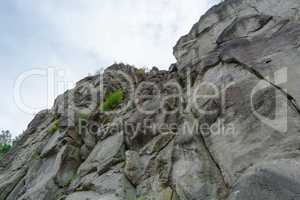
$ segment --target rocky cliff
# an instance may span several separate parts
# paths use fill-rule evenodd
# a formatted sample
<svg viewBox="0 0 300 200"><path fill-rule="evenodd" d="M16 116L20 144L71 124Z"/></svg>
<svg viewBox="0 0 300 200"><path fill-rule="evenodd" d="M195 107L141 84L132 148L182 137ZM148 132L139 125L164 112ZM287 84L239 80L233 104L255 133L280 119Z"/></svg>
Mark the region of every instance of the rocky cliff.
<svg viewBox="0 0 300 200"><path fill-rule="evenodd" d="M300 0L226 0L208 11L193 27L191 31L180 39L174 48L174 54L178 63L173 64L170 71L161 71L154 67L149 73L125 64L115 64L107 68L103 74L88 77L78 82L75 88L66 92L57 98L52 109L43 111L37 114L13 149L0 162L0 200L7 200L84 200L211 200L276 200L300 199L300 96L299 82L300 78ZM117 90L123 94L114 95Z"/></svg>

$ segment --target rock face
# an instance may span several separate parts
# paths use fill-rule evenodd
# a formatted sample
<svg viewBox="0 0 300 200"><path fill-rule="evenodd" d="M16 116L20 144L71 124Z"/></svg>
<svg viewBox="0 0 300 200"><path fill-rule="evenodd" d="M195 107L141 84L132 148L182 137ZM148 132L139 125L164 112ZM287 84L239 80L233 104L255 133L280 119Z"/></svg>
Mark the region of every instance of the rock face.
<svg viewBox="0 0 300 200"><path fill-rule="evenodd" d="M300 199L300 91L299 87L300 73L300 0L226 0L208 11L193 27L189 34L182 37L174 48L174 54L178 62L172 65L169 71L161 71L155 68L149 72L124 64L115 64L106 69L103 74L88 77L78 82L75 88L58 97L52 109L40 112L29 125L28 128L14 147L0 162L0 200L75 200L80 199L101 200L275 200ZM123 102L108 112L104 112L100 108L104 100L115 90L122 90L124 94Z"/></svg>

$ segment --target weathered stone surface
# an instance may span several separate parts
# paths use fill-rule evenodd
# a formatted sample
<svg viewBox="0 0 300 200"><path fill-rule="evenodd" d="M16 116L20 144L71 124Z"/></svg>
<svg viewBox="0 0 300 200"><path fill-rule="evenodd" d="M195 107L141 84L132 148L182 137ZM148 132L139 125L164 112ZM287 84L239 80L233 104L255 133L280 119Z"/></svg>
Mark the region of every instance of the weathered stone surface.
<svg viewBox="0 0 300 200"><path fill-rule="evenodd" d="M66 200L99 200L103 199L100 195L95 192L83 191L85 192L78 192L71 194L68 196L67 196ZM107 198L107 200L114 200L111 198Z"/></svg>
<svg viewBox="0 0 300 200"><path fill-rule="evenodd" d="M169 133L164 133L156 137L150 142L141 150L141 154L146 154L150 155L154 153L158 153L169 144L169 143L175 136L175 134L171 132Z"/></svg>
<svg viewBox="0 0 300 200"><path fill-rule="evenodd" d="M151 177L138 186L137 190L138 194L138 199L149 200L155 199L156 200L177 200L177 197L176 192L175 192L169 187L162 187L159 182L158 179L158 177Z"/></svg>
<svg viewBox="0 0 300 200"><path fill-rule="evenodd" d="M217 45L216 40L226 28L236 19L252 15L278 16L292 20L296 20L299 19L300 13L298 12L300 5L299 1L295 0L261 0L263 1L249 0L245 1L241 0L227 0L209 10L206 14L202 16L198 23L196 23L188 34L182 37L174 48L174 54L177 59L180 69L190 64L194 63L209 52L214 51ZM249 24L252 26L253 22Z"/></svg>
<svg viewBox="0 0 300 200"><path fill-rule="evenodd" d="M88 174L90 172L96 171L100 174L106 171L112 166L124 160L125 158L124 146L123 139L123 133L118 133L98 143L84 163L82 163L78 171L79 175L83 176L84 175Z"/></svg>
<svg viewBox="0 0 300 200"><path fill-rule="evenodd" d="M106 69L102 75L90 76L79 81L74 89L69 90L57 98L51 111L43 111L36 116L15 146L0 162L0 200L40 200L57 199L75 200L80 199L101 200L248 200L277 200L300 199L300 172L299 168L300 152L300 91L299 87L300 73L300 22L300 0L226 0L211 9L196 23L188 34L182 37L174 48L174 54L178 63L172 64L169 71L154 69L149 72L139 70L133 66L122 64L115 64ZM125 109L114 113L104 113L99 110L100 100L113 91L123 88L125 98L118 108L130 101L130 82L135 88L144 81L148 83L141 86L138 95L143 96ZM88 123L100 126L98 134L79 131L79 122L82 118ZM48 130L55 120L59 120L59 131L50 136ZM178 90L165 86L177 83L182 88ZM171 93L179 97L166 99ZM165 112L178 109L172 113Z"/></svg>
<svg viewBox="0 0 300 200"><path fill-rule="evenodd" d="M124 172L126 176L130 181L132 184L136 185L140 182L142 175L143 169L143 165L141 162L138 152L132 151L126 151L125 156L125 163Z"/></svg>
<svg viewBox="0 0 300 200"><path fill-rule="evenodd" d="M47 155L54 153L58 153L55 151L59 150L60 147L59 146L61 142L61 141L65 135L65 133L61 133L60 131L56 131L52 137L51 137L46 145L43 149L41 153L41 157L42 157L49 156Z"/></svg>
<svg viewBox="0 0 300 200"><path fill-rule="evenodd" d="M264 27L272 18L271 16L261 15L252 15L248 16L244 16L240 18L237 19L224 30L218 38L217 40L217 44L220 44L234 39L243 38L247 37L250 34L258 31Z"/></svg>
<svg viewBox="0 0 300 200"><path fill-rule="evenodd" d="M44 110L40 112L39 112L29 124L28 126L28 130L26 131L35 131L45 120L51 116L51 114L49 110Z"/></svg>
<svg viewBox="0 0 300 200"><path fill-rule="evenodd" d="M298 159L299 152L290 146L299 146L299 108L298 104L300 91L293 86L297 85L295 77L299 77L298 63L299 51L297 50L298 26L293 20L300 15L291 13L289 9L299 8L299 2L293 1L226 1L208 12L192 30L190 34L182 38L175 49L175 54L181 67L199 67L204 69L205 74L200 74L201 78L195 87L203 82L212 83L224 90L226 100L223 105L221 101L217 99L209 101L202 99L199 105L205 110L216 110L216 115L204 115L197 112L197 117L200 122L215 125L222 121L226 128L233 124L234 131L228 132L229 136L210 133L205 134L205 142L219 167L224 178L225 183L235 188L231 193L230 198L235 199L282 199L297 198L299 191L295 190L291 183L285 185L284 192L276 188L281 187L279 182L293 182L289 177L279 172L273 173L271 169L275 167L276 160L289 158ZM248 175L244 177L250 167L255 168L268 159L271 165L265 166L264 173ZM275 128L257 118L257 113L267 119L276 117ZM253 92L258 85L265 85L266 87L253 95ZM287 120L287 130L285 135L277 131L284 127ZM202 88L200 90L202 95L211 93L208 89ZM209 55L216 54L220 56L207 57L203 58L199 55L206 55L210 49ZM198 57L201 63L193 66L193 63L199 62L194 57ZM230 7L239 11L233 15ZM272 9L265 7L268 2L272 5ZM287 93L282 91L280 87L287 88ZM271 184L273 177L277 180L275 184ZM267 189L262 189L262 185L266 185ZM189 137L181 137L181 141ZM216 14L220 18L213 18ZM286 112L285 105L289 105ZM258 16L256 10L260 11ZM288 170L288 166L283 171ZM190 190L189 195L193 194Z"/></svg>
<svg viewBox="0 0 300 200"><path fill-rule="evenodd" d="M234 187L229 199L252 199L250 198L259 199L300 199L299 190L299 162L292 159L283 159L281 160L273 161L264 163L259 166L249 169L238 182Z"/></svg>
<svg viewBox="0 0 300 200"><path fill-rule="evenodd" d="M88 157L91 151L89 149L86 145L83 145L80 149L80 155L82 160L86 160Z"/></svg>
<svg viewBox="0 0 300 200"><path fill-rule="evenodd" d="M96 191L103 196L102 198L105 199L104 197L114 197L112 198L117 200L128 199L134 199L135 197L135 189L120 170L116 169L111 171L110 171L97 178L92 182L94 186Z"/></svg>
<svg viewBox="0 0 300 200"><path fill-rule="evenodd" d="M73 186L77 187L77 190L81 190L85 191L96 192L99 199L111 199L116 200L131 199L135 199L136 195L135 188L128 180L125 176L122 169L123 165L120 164L115 166L110 170L100 175L97 172L91 173L77 180ZM75 192L74 195L78 193Z"/></svg>
<svg viewBox="0 0 300 200"><path fill-rule="evenodd" d="M25 172L23 168L22 170L14 172L15 173L7 174L2 174L2 176L0 178L1 182L0 187L0 199L6 199L9 195L11 191L15 188L25 175L26 174L26 170Z"/></svg>
<svg viewBox="0 0 300 200"><path fill-rule="evenodd" d="M24 189L25 183L25 178L21 179L15 187L10 193L7 197L6 199L9 200L13 200L18 199L25 191L25 187Z"/></svg>
<svg viewBox="0 0 300 200"><path fill-rule="evenodd" d="M96 140L96 136L94 135L93 135L87 131L83 131L85 132L81 132L81 137L83 141L87 148L92 149L94 148L97 142Z"/></svg>
<svg viewBox="0 0 300 200"><path fill-rule="evenodd" d="M174 161L172 173L172 181L175 185L176 190L179 197L179 199L190 200L221 199L226 197L228 191L218 168L205 149L204 145L199 142L191 142L193 143L176 146L174 153Z"/></svg>
<svg viewBox="0 0 300 200"><path fill-rule="evenodd" d="M25 181L25 186L26 190L19 199L51 199L56 200L62 193L61 188L68 185L76 172L78 166L80 161L78 160L79 156L78 150L74 147L66 145L60 149L57 155L44 159L37 157L35 163L35 164L31 166L26 176Z"/></svg>

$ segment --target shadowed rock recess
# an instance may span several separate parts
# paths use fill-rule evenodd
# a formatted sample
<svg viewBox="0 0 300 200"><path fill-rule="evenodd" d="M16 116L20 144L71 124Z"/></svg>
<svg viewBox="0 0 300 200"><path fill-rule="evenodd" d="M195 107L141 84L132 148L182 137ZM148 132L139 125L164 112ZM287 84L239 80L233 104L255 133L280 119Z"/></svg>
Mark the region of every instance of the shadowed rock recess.
<svg viewBox="0 0 300 200"><path fill-rule="evenodd" d="M174 48L174 54L178 62L171 65L170 71L164 71L154 68L148 72L123 64L115 64L109 67L100 75L90 76L78 82L75 88L66 92L57 98L52 109L43 111L37 114L15 146L0 162L0 200L173 200L300 200L300 52L300 0L226 0L212 8L195 24L189 33L181 38ZM101 101L117 90L125 96L120 105L116 105L111 112L101 112ZM205 125L217 127L218 123L222 125L223 131L216 133ZM216 87L223 95L212 97L212 86ZM131 94L132 88L138 91L136 97ZM256 92L252 92L260 85L265 85ZM199 97L193 102L195 94ZM180 85L180 91L175 85Z"/></svg>

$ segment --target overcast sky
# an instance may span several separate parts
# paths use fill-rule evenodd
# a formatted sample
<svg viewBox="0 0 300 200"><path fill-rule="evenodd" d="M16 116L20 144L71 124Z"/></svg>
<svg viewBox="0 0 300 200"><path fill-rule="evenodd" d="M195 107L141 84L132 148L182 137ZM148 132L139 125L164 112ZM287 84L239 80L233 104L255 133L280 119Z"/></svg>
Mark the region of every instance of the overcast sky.
<svg viewBox="0 0 300 200"><path fill-rule="evenodd" d="M92 0L8 0L0 2L0 67L1 81L0 88L2 92L0 100L0 129L9 129L14 135L18 135L24 130L36 111L44 108L51 107L54 97L47 95L47 80L40 76L33 76L24 80L19 90L19 96L27 107L32 109L21 109L15 104L14 89L17 80L22 80L24 73L34 69L41 73L49 67L55 68L55 73L65 74L60 79L69 83L68 87L85 76L111 64L120 61L140 67L146 67L157 66L163 69L168 68L175 60L172 54L172 49L179 37L187 33L193 25L207 9L218 2L217 0ZM63 91L56 90L55 95Z"/></svg>

